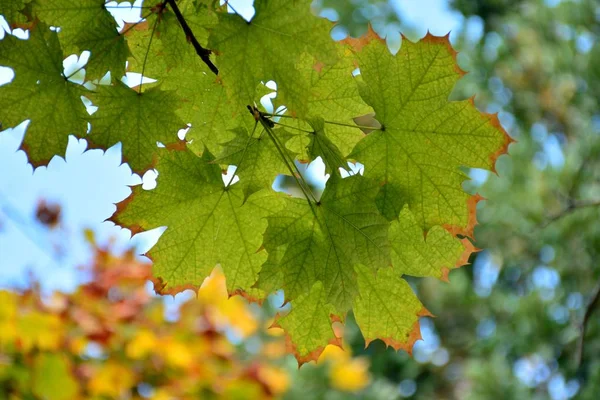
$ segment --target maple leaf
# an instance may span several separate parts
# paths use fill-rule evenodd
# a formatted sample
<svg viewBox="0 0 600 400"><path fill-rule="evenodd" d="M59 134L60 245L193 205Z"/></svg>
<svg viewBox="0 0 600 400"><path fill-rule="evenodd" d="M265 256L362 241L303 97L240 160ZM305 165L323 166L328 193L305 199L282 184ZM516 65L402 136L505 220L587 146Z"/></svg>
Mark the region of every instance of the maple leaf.
<svg viewBox="0 0 600 400"><path fill-rule="evenodd" d="M144 21L127 25L120 34L103 0L37 0L30 6L26 0L18 0L0 9L18 22L23 8L40 20L31 25L29 41L7 36L0 44L0 63L14 69L16 79L0 88L0 122L10 126L32 119L23 145L35 166L64 151L69 134L83 135L90 120L90 143L105 148L122 141L124 157L137 173L155 166L159 172L158 187L150 192L137 187L129 198L118 205L113 221L136 232L162 227L167 229L150 253L158 293L173 293L200 285L219 263L227 278L227 291L260 300L267 293L283 288L293 310L279 320L300 359L314 359L328 342L339 344L330 324L352 309L367 341L380 338L395 348L409 348L418 336L418 317L426 312L402 276L434 276L445 280L450 269L464 264L475 249L468 238L458 239L456 234L472 237L477 198L462 191L463 167L492 168L510 142L495 116L479 113L471 100L452 102L447 99L461 74L447 37L427 36L417 44L404 40L401 51L393 56L372 31L365 37L334 44L329 35L331 24L310 14L310 1L256 0L254 18L248 22L211 0L171 0L145 7ZM89 91L63 77L63 55L90 49L87 78L111 71L114 84ZM330 177L321 199L317 200L300 174L294 173L295 160L308 161L321 157ZM283 116L260 112L257 105L269 80L277 82L276 104L288 107ZM288 198L271 190L274 177L291 172L306 198ZM169 339L168 364L185 369L193 364L182 343ZM131 70L158 81L131 89L116 80L124 71L125 58ZM342 179L338 170L347 168L347 160L364 163L365 175ZM236 164L239 183L224 183L221 168ZM92 117L87 115L80 96L89 96L99 108ZM89 331L106 341L108 329L102 326ZM191 124L185 141L177 140L177 130ZM137 303L118 310L128 316L138 310ZM373 117L377 120L360 126L354 121ZM359 366L339 374L361 374ZM45 23L60 27L60 33L50 31Z"/></svg>
<svg viewBox="0 0 600 400"><path fill-rule="evenodd" d="M369 268L358 264L355 268L357 273L360 292L353 309L357 324L360 328L367 344L375 339L380 339L397 350L402 348L410 353L414 342L420 338L420 331L418 327L418 317L428 314L406 281L392 268L382 268L376 273Z"/></svg>
<svg viewBox="0 0 600 400"><path fill-rule="evenodd" d="M405 206L397 219L391 223L389 232L392 260L395 271L412 276L432 276L446 279L449 269L467 264L468 256L476 249L467 238L460 240L455 237L449 232L439 226L435 226L428 230L425 238L422 229L412 212Z"/></svg>
<svg viewBox="0 0 600 400"><path fill-rule="evenodd" d="M157 288L164 293L175 293L185 288L197 288L218 263L227 277L228 289L232 292L239 288L249 289L256 280L260 265L266 260L266 251L260 251L262 234L266 227L265 216L280 209L280 198L274 191L255 193L252 198L245 202L242 190L238 185L225 186L219 166L211 163L215 158L207 152L200 158L188 150L180 151L161 149L156 167L160 173L155 190L146 191L138 187L134 188L132 195L121 204L112 219L115 223L130 228L134 233L163 226L168 226L159 243L147 254L153 261L153 275L161 280Z"/></svg>
<svg viewBox="0 0 600 400"><path fill-rule="evenodd" d="M429 34L416 44L404 39L401 49L395 57L391 54L382 40L367 40L356 53L363 81L359 86L362 97L374 110L382 128L368 135L357 144L350 156L365 164L365 174L385 184L378 199L378 205L385 216L393 220L407 203L421 226L427 228L436 225L467 226L469 217L468 200L470 196L461 189L462 182L468 178L458 167L493 169L499 150L504 149L511 140L501 127L495 115L481 114L470 100L448 102L448 97L463 72L456 66L455 55L447 37L436 37Z"/></svg>
<svg viewBox="0 0 600 400"><path fill-rule="evenodd" d="M283 272L283 288L287 297L291 299L310 290L315 281L322 281L327 300L341 312L349 309L357 292L356 279L352 267L360 262L375 269L386 266L389 262L389 251L387 239L388 223L378 213L374 200L379 188L378 184L361 176L353 176L343 180L332 175L319 202L309 204L306 200L294 198L287 199L285 209L268 217L269 224L264 236L264 245L268 251L282 245L287 245L287 249L279 262L279 267Z"/></svg>
<svg viewBox="0 0 600 400"><path fill-rule="evenodd" d="M223 164L232 164L237 166L236 173L240 178L240 185L242 186L245 200L252 194L262 189L270 189L277 174L283 174L288 171L286 165L274 143L269 138L266 132L261 128L259 133L252 132L255 137L243 128L239 128L235 131L236 137L232 140L225 144L222 152L214 161ZM282 129L277 129L273 131L284 145L286 139L289 135ZM293 155L289 154L287 155L293 159Z"/></svg>
<svg viewBox="0 0 600 400"><path fill-rule="evenodd" d="M327 295L322 282L316 282L307 293L300 296L291 302L292 310L286 315L277 320L277 324L285 330L293 343L294 349L300 361L316 359L325 346L329 342L337 343L339 342L332 327L332 321L330 315L334 313L334 308L327 302Z"/></svg>
<svg viewBox="0 0 600 400"><path fill-rule="evenodd" d="M255 14L251 21L247 22L237 14L219 13L218 29L212 29L208 44L209 48L216 51L220 77L235 103L244 106L255 100L256 87L259 83L274 80L278 85L278 97L291 110L303 116L307 110L306 93L310 85L296 66L305 52L311 54L320 61L325 63L334 62L337 51L329 34L331 26L326 20L317 18L310 13L310 0L289 1L285 0L259 0L254 3Z"/></svg>
<svg viewBox="0 0 600 400"><path fill-rule="evenodd" d="M340 150L331 140L325 132L325 124L323 118L314 118L311 122L314 132L309 137L309 143L306 147L310 159L314 159L321 156L326 168L324 172L329 173L333 172L339 174L339 168L347 168L346 160L345 157Z"/></svg>
<svg viewBox="0 0 600 400"><path fill-rule="evenodd" d="M227 96L225 89L195 53L183 33L177 30L176 22L168 12L160 16L152 15L146 21L128 30L127 36L132 55L130 59L130 69L158 80L162 89L175 91L181 104L176 111L183 121L192 125L185 138L190 141L189 146L195 153L202 154L205 148L214 154L220 154L222 150L221 144L231 141L235 136L231 130L242 127L251 130L256 122L244 107L235 106ZM187 8L180 5L182 12L187 16ZM156 37L152 37L155 32L160 32ZM257 96L254 100L258 101L261 97ZM153 84L145 84L146 88Z"/></svg>
<svg viewBox="0 0 600 400"><path fill-rule="evenodd" d="M305 55L298 65L299 73L304 74L306 80L309 84L309 89L305 94L307 101L307 116L304 120L298 119L292 120L293 124L303 130L311 130L315 133L297 133L296 137L289 140L288 147L293 151L299 154L301 160L310 161L320 154L314 146L324 145L324 151L321 155L335 155L334 159L342 168L347 168L345 158L357 143L364 137L364 133L354 124L354 118L373 112L372 108L364 102L359 93L357 82L361 81L360 75L352 76L356 67L354 58L349 50L339 50L338 55L338 61L329 65L318 62L312 57ZM329 121L325 128L324 124L325 120ZM338 154L343 157L340 161Z"/></svg>
<svg viewBox="0 0 600 400"><path fill-rule="evenodd" d="M125 74L125 62L129 53L125 39L118 31L116 22L112 16L106 8L106 0L39 0L33 3L33 15L50 26L60 27L60 35L65 56L86 50L90 51L91 55L86 67L87 79L100 78L109 70L116 78Z"/></svg>
<svg viewBox="0 0 600 400"><path fill-rule="evenodd" d="M30 36L28 40L22 40L8 34L0 43L0 64L13 68L15 75L13 81L0 87L0 121L4 127L15 126L27 119L31 119L22 147L27 150L30 162L35 166L47 164L54 155L63 154L66 149L69 134L80 136L86 132L88 115L80 98L87 91L83 87L67 80L63 74L63 55L57 33L49 30L45 25L39 23L30 29Z"/></svg>
<svg viewBox="0 0 600 400"><path fill-rule="evenodd" d="M25 16L23 12L27 4L31 3L31 0L11 0L9 1L3 1L0 5L0 15L4 16L8 23L12 26L17 26L27 21L27 17Z"/></svg>
<svg viewBox="0 0 600 400"><path fill-rule="evenodd" d="M180 101L174 92L161 90L155 87L140 93L118 81L112 86L99 85L94 95L90 97L99 108L91 119L93 124L89 140L94 144L107 149L121 140L123 147L122 153L124 158L135 172L142 172L153 166L158 149L157 142L167 145L178 142L177 134L178 130L184 128L186 124L174 113Z"/></svg>

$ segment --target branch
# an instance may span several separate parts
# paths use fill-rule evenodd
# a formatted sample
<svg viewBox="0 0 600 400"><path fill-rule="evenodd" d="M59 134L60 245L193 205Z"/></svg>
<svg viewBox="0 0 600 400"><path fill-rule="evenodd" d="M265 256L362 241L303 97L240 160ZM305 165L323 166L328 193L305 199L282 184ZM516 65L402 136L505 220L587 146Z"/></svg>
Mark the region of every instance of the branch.
<svg viewBox="0 0 600 400"><path fill-rule="evenodd" d="M577 354L577 359L578 365L581 365L583 357L584 348L585 340L585 332L587 324L593 312L600 301L600 281L599 281L592 292L591 297L586 307L583 319L580 326L581 333L580 335Z"/></svg>
<svg viewBox="0 0 600 400"><path fill-rule="evenodd" d="M562 211L555 215L549 218L543 226L544 228L556 221L576 211L584 208L595 207L600 207L600 200L593 201L571 201L567 207Z"/></svg>
<svg viewBox="0 0 600 400"><path fill-rule="evenodd" d="M217 68L210 59L209 55L213 52L212 51L201 46L186 21L178 7L175 0L165 0L171 7L189 42L191 42L197 54L215 75L218 75L218 70Z"/></svg>

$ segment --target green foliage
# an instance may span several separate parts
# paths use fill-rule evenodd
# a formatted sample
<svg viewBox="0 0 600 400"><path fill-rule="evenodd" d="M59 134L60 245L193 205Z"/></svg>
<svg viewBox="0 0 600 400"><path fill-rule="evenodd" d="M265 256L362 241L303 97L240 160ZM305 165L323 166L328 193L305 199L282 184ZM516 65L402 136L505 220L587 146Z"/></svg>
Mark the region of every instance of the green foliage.
<svg viewBox="0 0 600 400"><path fill-rule="evenodd" d="M359 326L370 340L380 337L393 347L409 349L419 336L417 320L425 311L402 276L408 275L445 277L445 272L468 261L477 198L462 191L463 167L494 168L495 159L505 151L510 140L494 116L478 113L471 100L447 101L461 74L448 38L429 35L416 44L405 40L399 53L393 56L372 30L363 38L336 43L330 39L330 23L311 14L310 1L256 0L254 17L250 22L212 1L167 1L142 6L144 20L118 31L102 1L37 0L20 15L29 17L30 40L20 40L10 36L0 43L0 62L14 70L15 80L2 88L1 122L7 127L32 119L24 144L33 163L46 163L53 154L63 154L69 133L84 137L90 122L89 141L105 149L121 141L124 158L138 174L155 167L159 172L156 190L134 188L132 196L120 204L112 220L135 233L166 225L165 233L150 253L157 292L170 293L197 287L218 263L226 274L228 290L262 301L270 291L283 288L293 310L278 321L287 331L300 357L316 357L331 338L332 321L344 321L348 310L355 309ZM320 199L301 175L296 161L313 161L320 156L331 176ZM62 70L62 58L73 51L90 50L85 86L70 82ZM303 195L300 200L276 192L270 186L282 172L294 178ZM157 80L130 88L120 83L126 58L129 70ZM270 79L277 83L275 115L258 106ZM365 164L365 176L342 177L340 170L357 161ZM223 182L222 170L235 164L240 181ZM86 115L80 97L86 95L99 109L91 116ZM106 86L95 80L109 71L112 83ZM178 140L177 131L190 124L185 141ZM368 116L373 124L357 125L356 119Z"/></svg>
<svg viewBox="0 0 600 400"><path fill-rule="evenodd" d="M87 91L83 87L67 80L63 75L63 54L57 34L49 30L46 25L40 23L31 32L29 40L22 40L10 35L5 37L0 48L0 64L13 68L16 72L15 77L11 84L0 87L0 117L4 127L17 125L27 118L31 120L27 135L22 146L28 150L29 159L35 165L49 162L53 155L64 153L68 140L68 135L72 133L81 134L85 133L87 112L80 98Z"/></svg>

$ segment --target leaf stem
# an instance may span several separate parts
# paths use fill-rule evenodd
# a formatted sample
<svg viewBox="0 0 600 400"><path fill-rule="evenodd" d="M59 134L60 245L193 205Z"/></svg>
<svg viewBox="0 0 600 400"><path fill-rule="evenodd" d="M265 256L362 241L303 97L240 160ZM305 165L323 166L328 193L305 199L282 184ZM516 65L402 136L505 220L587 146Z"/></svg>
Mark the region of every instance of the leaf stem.
<svg viewBox="0 0 600 400"><path fill-rule="evenodd" d="M215 75L218 75L218 68L214 65L209 56L212 52L212 51L201 46L197 39L190 28L177 5L175 0L165 0L171 7L177 19L185 34L186 34L187 40L191 42L198 55L201 59L209 68Z"/></svg>
<svg viewBox="0 0 600 400"><path fill-rule="evenodd" d="M142 69L140 77L140 81L138 93L141 94L142 92L143 80L147 61L150 50L155 32L156 29L159 21L159 18L157 18L152 28L151 34L144 58ZM166 1L159 5L158 13L160 14L164 9L166 6Z"/></svg>
<svg viewBox="0 0 600 400"><path fill-rule="evenodd" d="M379 128L372 126L365 126L353 124L349 124L331 121L324 120L323 122L327 124L329 124L343 126L361 129L377 130ZM297 119L294 117L289 115L273 114L267 113L263 113L261 114L268 117L273 117L288 118Z"/></svg>
<svg viewBox="0 0 600 400"><path fill-rule="evenodd" d="M312 208L312 201L316 202L316 199L310 190L305 187L304 179L301 174L296 165L292 163L294 165L293 169L290 165L290 162L281 148L281 146L272 129L267 123L262 120L261 119L261 123L267 132L274 144L286 166L290 172L291 176L293 177L303 193L306 199ZM294 172L294 167L297 170Z"/></svg>
<svg viewBox="0 0 600 400"><path fill-rule="evenodd" d="M296 130L307 133L314 133L314 131L304 129L288 125L284 124L274 121L272 121L274 124L287 128Z"/></svg>
<svg viewBox="0 0 600 400"><path fill-rule="evenodd" d="M331 121L324 120L324 123L329 124L349 127L361 129L361 130L366 129L371 130L375 130L379 129L379 128L371 126L365 126L353 124L349 124Z"/></svg>

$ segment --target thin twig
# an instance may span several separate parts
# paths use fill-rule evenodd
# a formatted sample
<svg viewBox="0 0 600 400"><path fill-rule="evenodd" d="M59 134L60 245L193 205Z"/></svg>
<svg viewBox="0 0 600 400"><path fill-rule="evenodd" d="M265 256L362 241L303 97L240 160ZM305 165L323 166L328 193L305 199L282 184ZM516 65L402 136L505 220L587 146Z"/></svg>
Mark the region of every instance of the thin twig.
<svg viewBox="0 0 600 400"><path fill-rule="evenodd" d="M218 69L213 63L210 59L210 55L212 51L201 46L186 21L178 7L175 0L165 0L171 7L176 16L176 17L184 32L186 34L187 40L191 42L196 52L201 59L209 68L215 75L218 75Z"/></svg>
<svg viewBox="0 0 600 400"><path fill-rule="evenodd" d="M581 365L583 357L585 340L585 333L587 324L589 320L595 309L600 301L600 280L596 285L591 294L591 297L586 307L583 319L580 326L580 335L579 339L577 355L577 359L578 365Z"/></svg>
<svg viewBox="0 0 600 400"><path fill-rule="evenodd" d="M544 223L542 227L544 228L554 222L567 216L574 212L585 208L596 207L600 207L600 200L593 201L571 201L567 207L563 210L557 214L553 216L548 218L548 220Z"/></svg>

